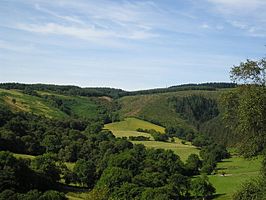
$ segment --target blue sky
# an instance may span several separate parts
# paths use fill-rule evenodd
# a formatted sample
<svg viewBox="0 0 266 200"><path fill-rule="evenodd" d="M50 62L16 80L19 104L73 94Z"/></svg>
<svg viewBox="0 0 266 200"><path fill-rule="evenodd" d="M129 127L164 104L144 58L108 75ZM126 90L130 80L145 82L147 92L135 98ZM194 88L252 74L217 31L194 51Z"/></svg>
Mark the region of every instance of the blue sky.
<svg viewBox="0 0 266 200"><path fill-rule="evenodd" d="M0 82L48 83L55 84L68 84L86 87L95 86L102 86L120 88L128 90L144 89L158 87L163 87L185 83L195 83L221 81L229 81L229 72L231 67L248 58L257 59L265 56L266 44L266 0L143 0L21 0L0 0Z"/></svg>

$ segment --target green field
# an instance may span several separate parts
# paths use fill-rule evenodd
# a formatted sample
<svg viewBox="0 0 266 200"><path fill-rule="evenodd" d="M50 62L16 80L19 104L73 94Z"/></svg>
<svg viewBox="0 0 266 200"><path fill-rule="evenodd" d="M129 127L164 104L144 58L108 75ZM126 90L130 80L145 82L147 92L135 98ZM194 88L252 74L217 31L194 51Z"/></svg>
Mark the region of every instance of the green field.
<svg viewBox="0 0 266 200"><path fill-rule="evenodd" d="M146 129L153 129L159 132L164 133L164 130L166 130L162 127L151 123L146 121L135 118L126 118L125 120L120 122L116 122L108 124L105 125L105 128L110 130L113 131L137 131L135 130L139 128Z"/></svg>
<svg viewBox="0 0 266 200"><path fill-rule="evenodd" d="M192 154L198 154L199 152L199 151L196 147L192 146L189 142L186 144L185 145L181 143L181 141L177 138L176 137L175 142L169 142L151 141L133 141L134 144L142 144L146 146L148 148L164 149L171 150L175 153L180 157L182 161L185 161L191 153Z"/></svg>
<svg viewBox="0 0 266 200"><path fill-rule="evenodd" d="M255 178L259 173L261 165L262 158L255 159L249 160L239 157L233 156L232 158L226 159L219 163L217 167L218 171L216 175L210 175L209 177L210 181L214 186L216 188L217 200L230 200L233 193L237 191L241 186L241 183L252 178ZM225 172L225 176L221 176L221 171Z"/></svg>
<svg viewBox="0 0 266 200"><path fill-rule="evenodd" d="M36 156L24 154L19 154L13 153L14 157L20 159L18 158L25 159L30 159L31 160L35 158Z"/></svg>
<svg viewBox="0 0 266 200"><path fill-rule="evenodd" d="M146 146L148 148L157 148L168 149L173 150L176 154L180 156L181 159L185 161L189 155L193 153L198 154L199 150L188 142L186 144L182 144L180 140L177 138L175 138L175 142L166 142L154 141L153 137L150 134L146 133L138 132L135 130L139 128L146 129L153 129L162 133L163 135L164 131L164 128L146 121L134 118L126 118L124 121L107 124L106 124L104 128L107 129L111 130L116 137L142 136L149 137L151 141L132 141L133 143L138 144L142 144Z"/></svg>
<svg viewBox="0 0 266 200"><path fill-rule="evenodd" d="M68 115L52 104L46 99L41 97L45 95L47 96L51 95L55 96L60 99L65 100L70 100L66 102L66 106L69 107L73 115L81 117L93 118L99 115L99 110L98 106L100 101L108 101L103 99L99 99L94 97L88 98L90 97L72 96L67 96L50 92L46 92L38 91L39 96L34 96L25 94L18 90L10 90L0 89L0 104L6 105L13 111L17 112L19 111L28 112L43 116L50 118L56 118L60 119L69 117Z"/></svg>
<svg viewBox="0 0 266 200"><path fill-rule="evenodd" d="M53 107L47 102L43 99L35 96L28 95L16 90L8 90L0 89L0 104L4 104L8 106L11 110L16 112L18 111L29 112L40 115L50 118L62 118L66 117L66 114L54 107Z"/></svg>

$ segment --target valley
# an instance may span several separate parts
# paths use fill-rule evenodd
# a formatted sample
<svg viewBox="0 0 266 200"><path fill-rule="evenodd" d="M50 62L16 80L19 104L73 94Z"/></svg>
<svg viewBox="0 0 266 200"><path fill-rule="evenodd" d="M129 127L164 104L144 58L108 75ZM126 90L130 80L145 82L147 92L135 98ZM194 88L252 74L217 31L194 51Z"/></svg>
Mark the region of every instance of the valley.
<svg viewBox="0 0 266 200"><path fill-rule="evenodd" d="M27 160L32 163L29 167L42 173L51 173L42 169L36 168L36 162L47 162L59 170L59 179L53 183L59 187L57 190L64 193L67 198L74 200L91 199L110 193L97 187L103 181L107 184L109 179L105 180L102 173L109 170L138 170L134 176L128 174L133 188L142 190L149 191L149 184L141 186L146 172L150 175L148 162L158 162L148 157L158 156L170 163L175 163L183 169L182 176L187 177L193 183L197 179L203 179L201 174L208 173L207 183L213 185L216 190L213 194L213 198L219 200L232 199L232 195L239 189L244 182L259 175L262 159L261 157L251 160L245 159L237 153L231 145L235 140L223 126L222 118L224 108L221 99L224 94L236 90L232 88L224 88L192 90L188 89L177 91L148 93L142 92L131 95L124 93L121 97L111 96L92 96L90 92L79 95L68 94L68 90L60 91L60 87L55 90L35 90L34 85L22 90L15 87L11 89L0 89L0 105L4 109L0 115L3 119L1 133L2 150L8 150L14 153L15 159ZM156 166L157 174L158 178L168 182L163 176L163 169L169 167L168 176L173 172L170 166L166 166L160 161ZM96 183L94 188L90 188L90 179L81 176L85 173L91 173L90 178L94 177ZM79 170L87 170L85 165L91 166L94 170L80 173ZM224 145L228 145L231 157L227 157ZM148 178L154 181L154 185L162 185L156 179ZM137 158L134 151L146 156ZM139 159L140 167L133 163L135 159ZM190 171L190 161L194 171ZM194 166L194 162L198 162L198 167ZM113 195L122 195L116 191ZM84 163L83 169L78 167ZM141 178L141 182L137 182L137 178ZM215 156L215 161L209 158ZM193 195L193 189L188 190ZM214 162L210 166L207 162ZM194 160L196 156L199 161ZM15 137L15 133L20 135ZM145 174L141 167L145 169Z"/></svg>

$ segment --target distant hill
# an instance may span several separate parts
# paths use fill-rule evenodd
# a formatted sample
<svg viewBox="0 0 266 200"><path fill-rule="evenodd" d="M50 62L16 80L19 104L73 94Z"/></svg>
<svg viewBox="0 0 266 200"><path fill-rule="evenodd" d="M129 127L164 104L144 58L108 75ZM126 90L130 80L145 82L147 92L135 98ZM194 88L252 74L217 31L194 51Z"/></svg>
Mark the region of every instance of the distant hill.
<svg viewBox="0 0 266 200"><path fill-rule="evenodd" d="M213 137L222 143L228 143L228 137L230 133L223 124L222 119L222 115L223 105L219 102L219 98L222 93L233 89L236 85L232 83L215 83L189 84L174 86L167 88L163 88L130 92L119 89L109 88L83 88L75 86L65 86L41 84L0 83L0 104L8 106L12 111L23 111L45 116L49 118L65 118L72 117L77 118L101 119L104 123L108 123L120 120L129 117L134 117L148 121L166 128L172 127L176 127L180 128L186 132L202 133L209 137ZM213 104L217 104L217 115L213 115L205 111Z"/></svg>
<svg viewBox="0 0 266 200"><path fill-rule="evenodd" d="M139 95L123 97L117 100L121 106L120 113L121 118L131 117L135 117L166 127L179 127L185 130L204 133L207 136L216 138L223 143L228 143L228 131L223 124L222 119L223 106L220 102L220 96L225 92L232 90L232 88L225 89L205 90L186 90L174 92ZM187 117L177 109L176 105L173 104L173 100L181 100L187 97L192 97L198 96L204 99L210 99L217 103L217 107L218 111L217 116L212 116L207 120L196 123L191 119ZM205 110L206 110L203 106L202 110L199 110L200 114ZM190 105L189 101L184 109L186 109ZM190 110L187 112L196 112Z"/></svg>
<svg viewBox="0 0 266 200"><path fill-rule="evenodd" d="M233 83L224 83L212 83L190 84L185 84L173 86L166 88L158 88L146 90L133 91L131 92L120 89L111 88L103 87L95 87L87 88L89 87L82 88L77 86L65 85L38 84L33 84L11 83L0 83L0 88L5 89L14 89L26 91L34 91L32 90L41 91L49 91L67 95L74 95L92 97L106 96L114 98L117 98L125 96L131 96L145 94L149 94L164 93L180 91L189 90L207 90L211 91L223 88L233 88L237 85Z"/></svg>
<svg viewBox="0 0 266 200"><path fill-rule="evenodd" d="M0 105L4 105L9 107L13 112L28 112L43 116L50 118L55 118L60 119L72 117L76 118L77 117L81 118L96 119L100 117L110 109L112 103L108 99L95 97L71 96L64 95L53 92L35 91L31 93L25 93L24 90L19 90L9 89L11 90L4 89L0 89Z"/></svg>

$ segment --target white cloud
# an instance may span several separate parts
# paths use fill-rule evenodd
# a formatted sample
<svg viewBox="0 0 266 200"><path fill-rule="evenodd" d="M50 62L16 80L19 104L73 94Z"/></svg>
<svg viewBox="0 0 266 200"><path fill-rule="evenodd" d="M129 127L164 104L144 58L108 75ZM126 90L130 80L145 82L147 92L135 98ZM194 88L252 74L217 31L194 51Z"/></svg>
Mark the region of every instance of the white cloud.
<svg viewBox="0 0 266 200"><path fill-rule="evenodd" d="M16 27L18 29L31 32L44 34L48 34L63 35L70 36L81 39L91 41L97 39L109 39L114 38L127 39L140 40L147 39L157 36L144 30L131 30L123 32L121 32L113 30L104 30L98 29L94 27L82 26L63 25L54 23L48 23L43 25L35 24L17 24Z"/></svg>
<svg viewBox="0 0 266 200"><path fill-rule="evenodd" d="M266 4L265 0L208 0L208 1L217 5L220 6L220 9L224 9L229 8L230 10L235 9L235 10L239 10L244 8L250 10L256 9L262 6L265 6ZM244 11L243 9L242 12Z"/></svg>
<svg viewBox="0 0 266 200"><path fill-rule="evenodd" d="M211 26L206 23L205 23L200 26L200 27L204 29L209 29L210 27Z"/></svg>
<svg viewBox="0 0 266 200"><path fill-rule="evenodd" d="M28 21L24 20L22 22L11 25L8 25L8 27L35 33L45 34L62 35L107 45L111 43L119 43L119 40L145 40L160 36L154 30L154 28L152 24L148 22L157 13L153 11L154 3L148 1L138 2L131 2L125 1L118 3L110 1L101 1L93 2L89 1L85 2L80 1L73 3L73 1L58 1L51 3L48 1L37 1L37 3L33 1L28 2L39 14L37 15L35 20ZM110 40L115 40L111 42Z"/></svg>
<svg viewBox="0 0 266 200"><path fill-rule="evenodd" d="M241 30L247 35L257 37L266 37L266 11L265 13L266 7L266 0L206 0L212 5L214 9L213 11L219 14L224 18L227 23L236 28Z"/></svg>
<svg viewBox="0 0 266 200"><path fill-rule="evenodd" d="M79 17L74 16L70 16L60 15L55 12L52 11L44 8L39 5L40 4L35 4L35 9L39 11L43 12L55 17L65 20L69 22L71 22L84 25L86 23L78 18Z"/></svg>

